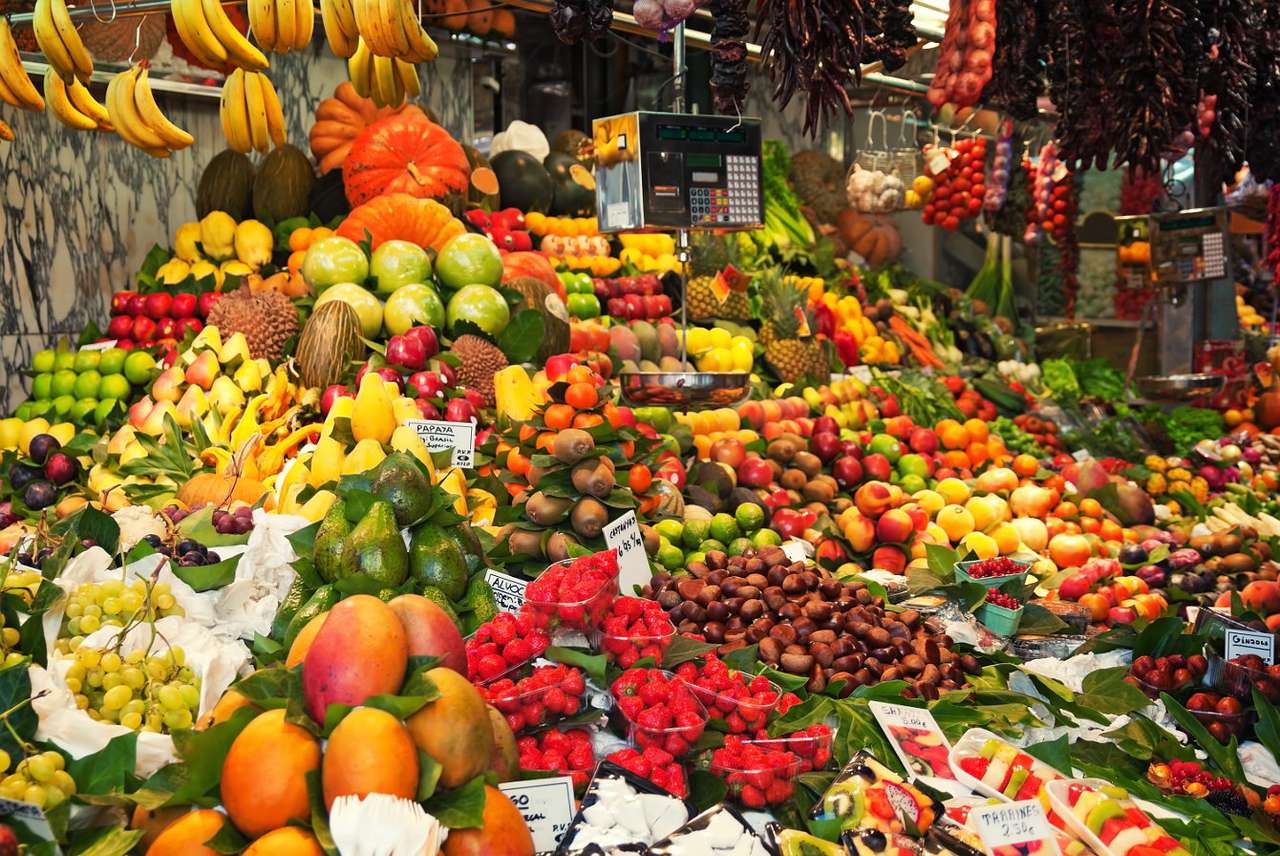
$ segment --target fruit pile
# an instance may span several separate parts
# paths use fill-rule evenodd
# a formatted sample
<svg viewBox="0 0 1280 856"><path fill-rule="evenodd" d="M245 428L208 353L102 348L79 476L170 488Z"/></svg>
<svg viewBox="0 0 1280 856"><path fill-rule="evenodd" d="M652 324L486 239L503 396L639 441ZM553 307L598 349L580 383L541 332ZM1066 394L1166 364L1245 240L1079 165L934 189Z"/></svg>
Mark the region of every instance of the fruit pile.
<svg viewBox="0 0 1280 856"><path fill-rule="evenodd" d="M15 410L16 418L26 421L42 417L67 421L79 427L93 427L100 430L116 425L130 402L155 377L156 359L147 351L131 351L134 342L126 339L106 349L93 348L45 350L34 355L31 365L33 374L30 398Z"/></svg>
<svg viewBox="0 0 1280 856"><path fill-rule="evenodd" d="M611 684L610 691L628 726L629 737L641 750L656 747L676 758L686 755L702 735L707 723L707 712L684 681L667 672L655 668L627 670Z"/></svg>
<svg viewBox="0 0 1280 856"><path fill-rule="evenodd" d="M688 783L683 764L672 755L660 747L651 745L643 749L627 748L619 750L609 755L606 760L612 762L680 798L688 797Z"/></svg>
<svg viewBox="0 0 1280 856"><path fill-rule="evenodd" d="M171 647L159 653L149 653L143 649L134 649L122 655L118 651L81 644L73 647L64 680L67 689L75 695L76 705L96 721L115 723L135 731L166 733L192 728L200 700L200 679L186 663L183 648Z"/></svg>
<svg viewBox="0 0 1280 856"><path fill-rule="evenodd" d="M800 768L799 758L790 752L766 747L730 734L725 739L725 745L711 753L709 768L713 774L723 779L728 787L729 795L741 802L746 808L757 809L782 803L791 797L795 789L794 779Z"/></svg>
<svg viewBox="0 0 1280 856"><path fill-rule="evenodd" d="M570 560L550 567L527 587L525 609L536 627L547 629L562 627L585 631L600 628L617 592L618 561L616 549Z"/></svg>
<svg viewBox="0 0 1280 856"><path fill-rule="evenodd" d="M520 769L524 770L571 776L576 789L585 789L596 763L590 732L583 729L571 729L563 731L552 728L535 735L525 735L517 739Z"/></svg>
<svg viewBox="0 0 1280 856"><path fill-rule="evenodd" d="M601 647L608 660L625 669L633 666L638 660L650 658L661 667L664 653L675 637L675 629L667 615L656 602L642 598L626 596L615 598L601 625L602 637Z"/></svg>

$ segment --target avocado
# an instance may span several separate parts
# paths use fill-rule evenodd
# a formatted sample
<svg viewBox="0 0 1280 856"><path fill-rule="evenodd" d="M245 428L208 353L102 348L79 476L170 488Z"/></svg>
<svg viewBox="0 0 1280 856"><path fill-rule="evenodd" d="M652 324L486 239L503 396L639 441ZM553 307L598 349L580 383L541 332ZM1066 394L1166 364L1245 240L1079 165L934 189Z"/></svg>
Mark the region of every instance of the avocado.
<svg viewBox="0 0 1280 856"><path fill-rule="evenodd" d="M409 454L402 452L393 452L381 464L371 490L376 497L389 503L394 511L397 524L404 527L420 519L430 511L433 498L433 487L414 459Z"/></svg>
<svg viewBox="0 0 1280 856"><path fill-rule="evenodd" d="M341 498L334 502L323 519L316 533L314 544L314 563L317 571L324 580L330 582L350 573L354 558L351 547L352 526L346 517L346 502Z"/></svg>
<svg viewBox="0 0 1280 856"><path fill-rule="evenodd" d="M498 612L491 585L481 575L477 575L471 579L466 588L461 604L463 610L468 612L463 621L463 627L464 635L469 635L481 625L489 621L495 617Z"/></svg>
<svg viewBox="0 0 1280 856"><path fill-rule="evenodd" d="M272 623L271 634L273 638L279 639L283 637L295 614L307 601L312 591L307 585L301 574L295 574L295 578L279 607Z"/></svg>
<svg viewBox="0 0 1280 856"><path fill-rule="evenodd" d="M437 587L428 585L422 589L421 595L441 608L457 626L461 629L461 622L452 604L447 596Z"/></svg>
<svg viewBox="0 0 1280 856"><path fill-rule="evenodd" d="M408 555L391 505L387 501L375 500L364 517L351 532L350 541L355 562L352 572L367 576L384 587L395 587L403 583L408 575Z"/></svg>
<svg viewBox="0 0 1280 856"><path fill-rule="evenodd" d="M304 604L294 614L289 623L283 639L286 649L291 646L300 631L316 616L327 611L337 604L339 597L338 591L331 585L322 585L314 591Z"/></svg>
<svg viewBox="0 0 1280 856"><path fill-rule="evenodd" d="M468 574L466 559L456 540L444 528L431 524L421 524L413 533L409 550L409 573L418 584L438 587L450 600L461 601L466 591Z"/></svg>

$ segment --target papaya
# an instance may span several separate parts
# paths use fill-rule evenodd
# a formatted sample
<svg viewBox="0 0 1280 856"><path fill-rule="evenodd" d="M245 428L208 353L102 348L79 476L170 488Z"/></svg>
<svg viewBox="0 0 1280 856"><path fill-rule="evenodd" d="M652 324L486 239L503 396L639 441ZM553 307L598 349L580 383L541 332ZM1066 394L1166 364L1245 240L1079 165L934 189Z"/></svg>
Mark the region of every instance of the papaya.
<svg viewBox="0 0 1280 856"><path fill-rule="evenodd" d="M249 837L257 837L294 821L308 820L310 816L310 806L305 779L306 774L320 766L320 746L314 737L304 729L285 721L286 709L278 708L262 713L246 726L233 742L223 763L220 790L223 804L234 825Z"/></svg>
<svg viewBox="0 0 1280 856"><path fill-rule="evenodd" d="M439 691L439 698L420 709L406 723L415 744L442 766L440 785L446 788L458 787L488 769L492 753L493 732L484 698L466 677L448 668L438 667L426 673Z"/></svg>
<svg viewBox="0 0 1280 856"><path fill-rule="evenodd" d="M419 777L419 767L414 743L404 725L392 715L379 709L361 707L350 712L331 733L325 750L322 777L323 794L326 808L330 808L337 797L351 795L363 797L371 793L381 793L408 799L416 797Z"/></svg>
<svg viewBox="0 0 1280 856"><path fill-rule="evenodd" d="M482 826L474 829L452 829L441 851L444 856L534 856L535 850L533 839L521 813L507 796L495 787L486 785Z"/></svg>
<svg viewBox="0 0 1280 856"><path fill-rule="evenodd" d="M302 683L306 709L315 721L323 723L329 703L359 705L370 696L397 692L404 680L408 658L407 638L401 622L386 604L371 595L355 595L342 600L332 608L303 659Z"/></svg>

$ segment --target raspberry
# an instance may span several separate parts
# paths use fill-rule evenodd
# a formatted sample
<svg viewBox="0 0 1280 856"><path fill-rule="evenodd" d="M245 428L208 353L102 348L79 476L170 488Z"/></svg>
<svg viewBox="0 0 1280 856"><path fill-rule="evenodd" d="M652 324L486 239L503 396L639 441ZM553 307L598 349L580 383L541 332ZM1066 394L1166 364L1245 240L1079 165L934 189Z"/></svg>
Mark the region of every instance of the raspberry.
<svg viewBox="0 0 1280 856"><path fill-rule="evenodd" d="M981 561L970 566L966 569L966 573L973 579L978 579L1016 574L1021 572L1025 566L1007 557L998 557Z"/></svg>

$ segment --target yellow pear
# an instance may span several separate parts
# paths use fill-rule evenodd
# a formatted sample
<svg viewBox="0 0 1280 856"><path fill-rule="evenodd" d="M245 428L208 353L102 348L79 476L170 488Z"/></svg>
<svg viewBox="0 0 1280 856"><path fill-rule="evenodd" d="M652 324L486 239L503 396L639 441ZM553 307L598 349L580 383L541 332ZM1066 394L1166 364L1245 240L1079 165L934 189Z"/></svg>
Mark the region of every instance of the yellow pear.
<svg viewBox="0 0 1280 856"><path fill-rule="evenodd" d="M342 443L329 436L322 436L312 454L309 477L309 482L314 488L331 481L336 481L342 473L345 457L345 450Z"/></svg>
<svg viewBox="0 0 1280 856"><path fill-rule="evenodd" d="M226 415L234 409L244 406L245 396L232 378L226 375L222 375L215 379L209 392L208 399L221 415Z"/></svg>
<svg viewBox="0 0 1280 856"><path fill-rule="evenodd" d="M165 431L166 417L170 416L177 420L177 413L174 403L170 401L161 401L156 404L148 414L146 419L140 429L144 433L157 438Z"/></svg>
<svg viewBox="0 0 1280 856"><path fill-rule="evenodd" d="M126 423L120 427L110 439L108 443L107 450L108 454L120 454L129 442L133 440L135 436L135 432L133 427Z"/></svg>
<svg viewBox="0 0 1280 856"><path fill-rule="evenodd" d="M136 439L130 441L121 452L119 462L121 466L135 460L146 457L147 454L143 446Z"/></svg>
<svg viewBox="0 0 1280 856"><path fill-rule="evenodd" d="M311 522L318 522L324 517L337 498L333 492L326 490L319 490L308 500L295 513L305 518Z"/></svg>
<svg viewBox="0 0 1280 856"><path fill-rule="evenodd" d="M223 345L219 330L216 326L205 326L193 340L188 351L184 352L183 359L187 362L193 362L200 349L207 349L217 353L221 352Z"/></svg>
<svg viewBox="0 0 1280 856"><path fill-rule="evenodd" d="M261 391L263 382L261 370L256 360L245 361L234 373L234 379L238 387L245 392L256 392Z"/></svg>
<svg viewBox="0 0 1280 856"><path fill-rule="evenodd" d="M385 453L380 442L375 439L361 439L345 458L342 471L342 475L353 475L363 473L373 469L386 457Z"/></svg>
<svg viewBox="0 0 1280 856"><path fill-rule="evenodd" d="M175 254L178 259L190 263L200 262L203 257L199 248L199 244L201 237L201 224L197 222L189 222L180 226L175 233Z"/></svg>
<svg viewBox="0 0 1280 856"><path fill-rule="evenodd" d="M231 258L234 253L234 241L236 222L229 214L223 211L212 211L199 222L199 234L201 247L205 255L212 259L220 261Z"/></svg>
<svg viewBox="0 0 1280 856"><path fill-rule="evenodd" d="M235 253L239 261L255 270L270 261L275 242L272 230L260 221L250 219L241 222L235 227L234 240Z"/></svg>
<svg viewBox="0 0 1280 856"><path fill-rule="evenodd" d="M190 267L187 262L179 258L172 258L157 269L155 275L163 284L172 285L183 282L190 274Z"/></svg>
<svg viewBox="0 0 1280 856"><path fill-rule="evenodd" d="M354 415L352 421L352 433L357 441L372 439L384 444L389 441L396 426L396 421L386 382L373 372L368 372L362 379L354 404Z"/></svg>
<svg viewBox="0 0 1280 856"><path fill-rule="evenodd" d="M183 428L190 428L193 421L202 418L209 410L209 403L204 391L200 386L193 384L188 387L177 405L177 414L178 424Z"/></svg>
<svg viewBox="0 0 1280 856"><path fill-rule="evenodd" d="M19 435L23 424L22 420L14 417L4 419L0 419L0 449L13 449L17 448Z"/></svg>

